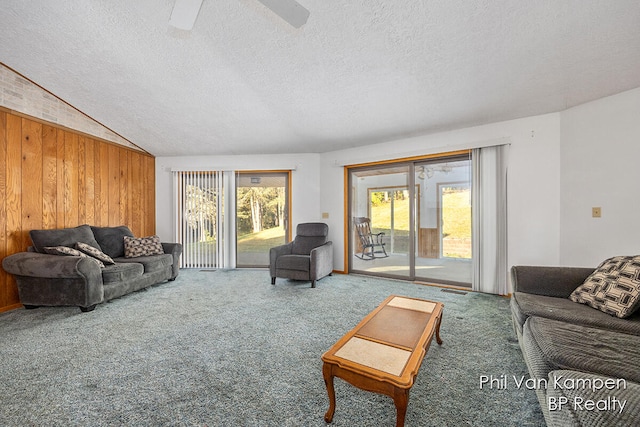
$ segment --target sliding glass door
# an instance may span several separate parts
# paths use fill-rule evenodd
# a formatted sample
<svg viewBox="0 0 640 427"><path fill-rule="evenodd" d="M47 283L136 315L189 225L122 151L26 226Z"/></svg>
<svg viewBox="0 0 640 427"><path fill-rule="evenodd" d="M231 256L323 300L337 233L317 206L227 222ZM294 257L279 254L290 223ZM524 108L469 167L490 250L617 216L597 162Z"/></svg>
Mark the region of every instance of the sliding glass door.
<svg viewBox="0 0 640 427"><path fill-rule="evenodd" d="M411 175L409 165L402 166L365 168L352 171L350 176L351 196L351 225L358 218L365 218L369 224L369 230L365 230L364 235L360 228L352 227L351 238L351 270L394 277L408 278L411 274L411 237L412 203L409 188Z"/></svg>
<svg viewBox="0 0 640 427"><path fill-rule="evenodd" d="M208 171L174 171L175 218L175 240L183 244L183 254L181 258L181 268L199 268L206 269L248 267L269 267L269 248L288 242L292 238L289 229L291 171L263 171L241 172L212 170Z"/></svg>
<svg viewBox="0 0 640 427"><path fill-rule="evenodd" d="M456 160L419 162L414 165L416 187L421 190L417 196L417 214L416 219L417 241L415 255L415 279L419 280L467 286L471 286L472 277L471 248L471 189L470 160L467 158Z"/></svg>
<svg viewBox="0 0 640 427"><path fill-rule="evenodd" d="M265 267L269 265L269 248L287 243L289 236L289 172L237 172L236 177L236 267Z"/></svg>
<svg viewBox="0 0 640 427"><path fill-rule="evenodd" d="M350 240L350 271L376 275L470 287L472 278L471 257L471 206L470 163L469 154L382 165L349 168ZM362 236L361 223L370 224L369 236Z"/></svg>

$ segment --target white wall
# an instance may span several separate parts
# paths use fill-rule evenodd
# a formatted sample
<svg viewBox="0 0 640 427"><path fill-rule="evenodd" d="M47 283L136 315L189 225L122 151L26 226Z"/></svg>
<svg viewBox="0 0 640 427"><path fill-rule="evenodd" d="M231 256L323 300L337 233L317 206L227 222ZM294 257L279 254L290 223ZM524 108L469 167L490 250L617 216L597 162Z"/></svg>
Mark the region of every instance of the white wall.
<svg viewBox="0 0 640 427"><path fill-rule="evenodd" d="M561 115L561 180L560 261L561 265L595 266L605 258L616 255L635 255L640 253L640 200L638 186L640 182L640 88L567 109ZM591 214L592 207L602 207L602 218L593 218Z"/></svg>
<svg viewBox="0 0 640 427"><path fill-rule="evenodd" d="M173 241L173 221L174 215L172 169L185 170L278 170L295 169L292 173L292 215L291 222L294 231L297 224L301 222L321 221L321 213L319 208L320 198L319 154L285 154L282 155L207 156L161 157L156 157L156 226L157 234L165 241Z"/></svg>
<svg viewBox="0 0 640 427"><path fill-rule="evenodd" d="M640 178L640 88L578 106L562 112L520 119L321 154L297 154L272 156L160 157L156 159L157 197L157 229L160 237L172 238L171 168L196 168L213 167L225 169L280 169L297 168L293 175L293 224L308 221L324 221L330 225L330 237L334 243L334 269L345 271L344 217L345 213L344 186L344 165L386 160L433 153L445 152L502 142L510 142L508 180L508 264L594 266L608 256L640 253L640 200L637 189ZM602 208L602 219L591 218L591 209L594 205ZM322 212L329 213L329 218L322 219Z"/></svg>
<svg viewBox="0 0 640 427"><path fill-rule="evenodd" d="M330 236L334 242L334 269L345 271L344 216L345 209L344 192L344 165L392 159L425 154L446 152L496 143L510 142L508 181L508 213L509 217L508 232L509 238L508 265L523 264L555 265L559 263L560 173L560 114L550 114L446 132L322 154L320 164L321 187L320 192L321 211L329 213Z"/></svg>

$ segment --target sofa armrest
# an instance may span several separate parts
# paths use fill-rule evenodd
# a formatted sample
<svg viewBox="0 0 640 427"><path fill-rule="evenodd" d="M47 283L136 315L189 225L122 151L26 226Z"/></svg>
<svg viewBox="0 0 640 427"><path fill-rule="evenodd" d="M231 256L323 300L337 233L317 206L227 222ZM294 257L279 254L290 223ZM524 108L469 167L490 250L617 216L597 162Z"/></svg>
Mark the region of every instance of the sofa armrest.
<svg viewBox="0 0 640 427"><path fill-rule="evenodd" d="M28 306L78 306L84 311L89 311L104 300L104 293L102 275L102 269L93 259L86 257L51 255L32 252L20 252L4 258L2 264L4 269L15 277L21 304Z"/></svg>
<svg viewBox="0 0 640 427"><path fill-rule="evenodd" d="M174 280L178 276L179 270L179 258L182 253L183 249L183 245L179 243L164 243L163 241L162 246L165 254L171 254L173 258L172 271L172 277L168 280Z"/></svg>
<svg viewBox="0 0 640 427"><path fill-rule="evenodd" d="M329 274L333 271L333 251L332 242L330 241L322 245L311 250L310 257L310 276L311 280L319 279Z"/></svg>
<svg viewBox="0 0 640 427"><path fill-rule="evenodd" d="M556 297L567 298L577 287L583 283L586 279L594 270L595 268L547 266L512 266L511 271L512 283L514 292L519 292Z"/></svg>
<svg viewBox="0 0 640 427"><path fill-rule="evenodd" d="M178 243L170 243L165 242L161 243L165 254L169 254L176 255L178 256L182 254L182 244Z"/></svg>
<svg viewBox="0 0 640 427"><path fill-rule="evenodd" d="M282 245L270 248L269 254L270 264L269 262L270 268L270 274L272 278L276 276L276 262L277 258L283 255L288 255L292 253L293 243L289 241L289 243Z"/></svg>
<svg viewBox="0 0 640 427"><path fill-rule="evenodd" d="M5 271L16 276L47 278L56 278L65 279L99 277L101 280L101 270L99 266L95 261L88 257L68 256L53 255L34 252L21 252L5 257L1 263Z"/></svg>

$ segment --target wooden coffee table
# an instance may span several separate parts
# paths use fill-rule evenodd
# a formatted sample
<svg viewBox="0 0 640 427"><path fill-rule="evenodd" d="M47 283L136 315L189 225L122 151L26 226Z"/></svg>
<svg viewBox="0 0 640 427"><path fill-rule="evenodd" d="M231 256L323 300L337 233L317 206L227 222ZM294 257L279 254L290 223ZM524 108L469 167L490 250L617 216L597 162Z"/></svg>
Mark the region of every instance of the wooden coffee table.
<svg viewBox="0 0 640 427"><path fill-rule="evenodd" d="M323 375L329 397L330 405L324 418L327 423L332 422L336 405L333 378L338 377L361 389L388 395L393 399L397 413L396 427L402 427L404 423L410 390L425 355L435 334L438 345L442 344L439 333L443 307L442 303L395 295L391 295L378 307L370 313L352 330L345 335L322 356L323 364Z"/></svg>

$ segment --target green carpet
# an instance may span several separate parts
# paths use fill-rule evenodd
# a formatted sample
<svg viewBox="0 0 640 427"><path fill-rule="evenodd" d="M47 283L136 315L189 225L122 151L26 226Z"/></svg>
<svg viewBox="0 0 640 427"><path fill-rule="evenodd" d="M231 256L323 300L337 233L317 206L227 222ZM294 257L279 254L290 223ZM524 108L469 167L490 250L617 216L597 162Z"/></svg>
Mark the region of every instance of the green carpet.
<svg viewBox="0 0 640 427"><path fill-rule="evenodd" d="M318 282L314 290L307 283L278 279L274 287L266 270L207 271L183 270L176 281L159 285L97 306L94 312L82 313L77 307L22 309L0 314L0 426L119 426L326 426L323 416L329 405L322 374L321 354L392 293L440 301L445 304L441 333L444 345L432 344L411 391L406 420L406 426L545 426L534 391L516 388L511 380L506 389L480 387L481 376L529 377L512 328L507 298L475 293L460 294L444 292L439 288L354 275L333 275ZM337 408L332 426L395 426L395 407L389 397L362 391L336 378Z"/></svg>

